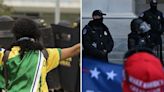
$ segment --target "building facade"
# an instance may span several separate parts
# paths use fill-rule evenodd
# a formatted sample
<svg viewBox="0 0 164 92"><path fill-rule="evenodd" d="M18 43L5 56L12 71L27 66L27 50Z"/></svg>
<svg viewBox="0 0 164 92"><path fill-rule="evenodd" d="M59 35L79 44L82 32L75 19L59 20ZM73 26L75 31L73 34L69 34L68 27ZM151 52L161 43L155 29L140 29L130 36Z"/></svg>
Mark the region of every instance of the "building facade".
<svg viewBox="0 0 164 92"><path fill-rule="evenodd" d="M43 18L47 23L48 21L48 24L54 23L55 12L56 6L57 5L56 2L58 0L3 0L3 4L8 6L11 7L12 7L13 12L13 16L20 16L24 15L31 16L35 16L41 18ZM80 0L59 0L60 12L61 16L60 17L61 21L64 20L64 21L68 21L72 22L78 19L80 15Z"/></svg>

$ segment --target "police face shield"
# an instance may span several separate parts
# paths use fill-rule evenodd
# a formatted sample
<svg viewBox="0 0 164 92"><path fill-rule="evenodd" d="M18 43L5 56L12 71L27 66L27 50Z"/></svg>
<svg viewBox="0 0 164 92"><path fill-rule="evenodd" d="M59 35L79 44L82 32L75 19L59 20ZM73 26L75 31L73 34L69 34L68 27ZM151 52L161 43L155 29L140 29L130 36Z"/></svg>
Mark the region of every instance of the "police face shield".
<svg viewBox="0 0 164 92"><path fill-rule="evenodd" d="M143 21L140 25L139 29L140 33L140 36L143 36L139 39L138 43L138 47L142 47L149 46L150 43L148 42L150 39L150 35L147 34L147 32L151 29L149 25L145 22Z"/></svg>
<svg viewBox="0 0 164 92"><path fill-rule="evenodd" d="M140 28L139 28L141 32L141 33L145 33L149 31L151 28L149 27L151 26L146 23L146 22L142 22L140 25Z"/></svg>
<svg viewBox="0 0 164 92"><path fill-rule="evenodd" d="M137 32L138 34L142 33L146 33L147 32L151 29L150 25L143 21L142 19L136 18L137 19L133 19L131 23L131 28L132 32Z"/></svg>

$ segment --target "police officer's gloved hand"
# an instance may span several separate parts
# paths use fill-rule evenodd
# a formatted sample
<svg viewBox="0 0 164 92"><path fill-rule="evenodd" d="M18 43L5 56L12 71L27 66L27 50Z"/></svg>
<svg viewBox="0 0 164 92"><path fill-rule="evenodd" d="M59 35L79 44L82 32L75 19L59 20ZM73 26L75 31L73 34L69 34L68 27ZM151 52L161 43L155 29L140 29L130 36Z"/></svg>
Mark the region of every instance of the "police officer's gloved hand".
<svg viewBox="0 0 164 92"><path fill-rule="evenodd" d="M107 60L107 52L101 51L100 50L99 55L97 53L97 57L101 58L103 60Z"/></svg>

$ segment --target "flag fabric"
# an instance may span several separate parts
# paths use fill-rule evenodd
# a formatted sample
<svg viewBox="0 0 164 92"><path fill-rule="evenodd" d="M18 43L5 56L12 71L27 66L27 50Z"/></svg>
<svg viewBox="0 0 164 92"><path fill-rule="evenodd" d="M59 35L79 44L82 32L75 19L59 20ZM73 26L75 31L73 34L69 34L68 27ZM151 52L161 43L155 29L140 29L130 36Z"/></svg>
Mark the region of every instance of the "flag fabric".
<svg viewBox="0 0 164 92"><path fill-rule="evenodd" d="M122 92L122 86L121 88L123 78L122 73L123 69L123 65L108 63L103 62L103 61L92 59L87 58L83 58L82 63L83 64L82 71L82 92Z"/></svg>
<svg viewBox="0 0 164 92"><path fill-rule="evenodd" d="M8 74L11 74L7 77L9 77L8 81L7 92L19 92L17 91L26 92L36 92L38 87L41 75L41 70L43 63L43 57L44 57L41 51L30 51L26 53L22 60L20 60L20 56L18 55L8 60L6 63L8 71ZM4 88L6 83L5 83L4 79L5 80L4 76L2 75L0 75L0 82L1 88ZM3 65L1 65L0 68L0 73L2 74L3 68L2 70Z"/></svg>

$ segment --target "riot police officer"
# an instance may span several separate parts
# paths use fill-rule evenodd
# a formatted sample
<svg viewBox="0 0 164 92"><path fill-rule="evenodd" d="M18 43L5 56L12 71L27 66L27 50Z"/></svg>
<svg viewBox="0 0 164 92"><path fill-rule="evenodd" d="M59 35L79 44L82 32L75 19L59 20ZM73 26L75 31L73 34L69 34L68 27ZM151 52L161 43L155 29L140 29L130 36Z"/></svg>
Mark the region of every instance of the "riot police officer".
<svg viewBox="0 0 164 92"><path fill-rule="evenodd" d="M155 50L157 55L161 60L162 62L162 41L161 36L164 30L163 29L164 20L162 12L160 12L157 8L157 1L155 0L151 0L150 3L150 9L147 10L140 15L140 18L147 22L149 25L150 23L151 28L150 33L152 39L151 40L154 45L155 43L154 47L154 51Z"/></svg>
<svg viewBox="0 0 164 92"><path fill-rule="evenodd" d="M151 37L149 33L150 29L151 29L149 25L141 19L140 18L136 18L132 20L131 23L131 31L128 35L128 49L131 50L129 49L142 48L146 48L151 50L153 48L153 44L151 42Z"/></svg>
<svg viewBox="0 0 164 92"><path fill-rule="evenodd" d="M94 12L93 10L92 16L93 20L89 21L89 22L83 29L83 36L82 34L83 42L82 40L83 48L83 56L86 56L98 59L102 59L102 61L106 61L108 60L107 56L112 50L114 45L113 38L112 38L110 33L107 27L103 22L103 16L107 14L101 12L103 11L100 10L95 10Z"/></svg>

